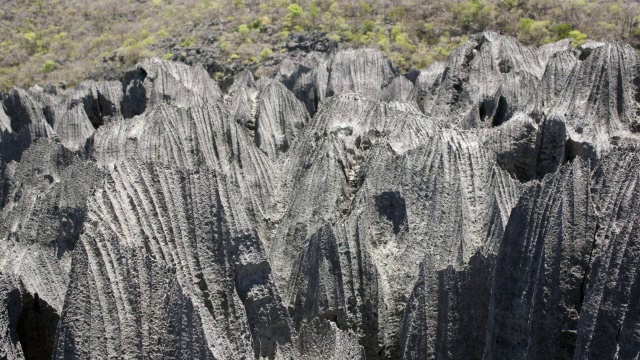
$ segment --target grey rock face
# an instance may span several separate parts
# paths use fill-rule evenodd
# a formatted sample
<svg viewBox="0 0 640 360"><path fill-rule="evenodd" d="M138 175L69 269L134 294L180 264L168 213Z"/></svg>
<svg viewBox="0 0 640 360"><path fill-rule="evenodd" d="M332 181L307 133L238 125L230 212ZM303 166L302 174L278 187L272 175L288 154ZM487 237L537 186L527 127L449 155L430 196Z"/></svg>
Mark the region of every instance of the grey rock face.
<svg viewBox="0 0 640 360"><path fill-rule="evenodd" d="M421 74L417 82L417 90L414 98L425 114L435 117L446 123L463 129L494 126L498 126L507 121L516 110L525 111L530 107L535 93L535 85L543 75L544 66L537 52L522 45L512 38L490 33L484 33L473 37L466 43L454 51L444 64L435 63L427 69L425 74Z"/></svg>
<svg viewBox="0 0 640 360"><path fill-rule="evenodd" d="M7 164L3 180L4 205L0 213L2 220L0 231L3 240L0 244L0 271L18 276L28 291L33 294L38 294L41 299L59 311L64 305L68 273L74 248L83 229L87 207L86 202L91 190L103 174L93 163L83 161L61 145L43 141L39 141L25 151L19 163L14 162Z"/></svg>
<svg viewBox="0 0 640 360"><path fill-rule="evenodd" d="M637 272L640 192L638 55L629 47L618 43L592 44L573 50L568 39L533 50L506 36L486 32L473 37L444 61L402 77L377 50L343 50L331 55L312 53L282 62L271 78L255 79L249 71L241 72L222 91L202 67L150 59L139 64L118 81L88 81L71 90L48 88L15 89L1 98L0 121L0 358L17 359L46 356L58 359L92 358L317 359L459 359L636 358L640 352Z"/></svg>
<svg viewBox="0 0 640 360"><path fill-rule="evenodd" d="M594 205L597 217L594 247L590 260L581 315L578 327L575 357L592 359L613 357L626 358L637 357L640 352L640 348L635 336L638 326L637 292L638 288L636 244L639 224L638 215L640 211L638 201L640 191L637 184L640 162L637 154L613 154L601 161L593 172L594 186Z"/></svg>
<svg viewBox="0 0 640 360"><path fill-rule="evenodd" d="M383 90L382 100L387 101L398 101L402 102L408 100L410 95L413 88L413 83L404 76L399 76L392 80L390 84L386 86Z"/></svg>
<svg viewBox="0 0 640 360"><path fill-rule="evenodd" d="M319 100L319 96L318 92L320 91L314 78L317 71L316 67L313 68L300 63L296 63L289 59L285 59L281 64L275 76L276 79L287 87L299 100L303 102L306 107L309 114L314 114L318 105ZM322 91L325 91L323 86Z"/></svg>
<svg viewBox="0 0 640 360"><path fill-rule="evenodd" d="M62 316L59 340L56 346L56 355L62 358L78 356L82 354L125 353L144 357L168 356L206 358L229 358L233 356L273 355L276 343L287 343L291 338L286 312L273 288L269 265L256 235L248 226L246 215L238 208L234 194L226 194L213 172L203 170L196 172L166 169L162 167L123 162L112 171L104 186L92 196L80 248L75 254L71 275L70 289ZM83 319L98 315L102 320L85 325ZM118 223L112 223L113 216L119 217ZM97 336L98 343L92 344L92 338ZM172 353L175 348L186 353ZM126 210L118 216L116 209ZM91 293L95 298L83 298Z"/></svg>
<svg viewBox="0 0 640 360"><path fill-rule="evenodd" d="M328 70L328 83L326 92L327 96L331 96L346 92L353 92L379 100L382 96L382 88L392 80L395 76L389 60L385 58L381 52L370 49L362 49L360 50L349 50L338 52L331 61Z"/></svg>
<svg viewBox="0 0 640 360"><path fill-rule="evenodd" d="M586 284L589 262L595 247L593 237L596 225L592 200L589 164L578 160L572 164L565 166L556 174L546 177L542 183L530 188L522 194L509 219L498 255L485 357L490 358L544 358L557 357L565 358L573 356L576 339L576 333Z"/></svg>
<svg viewBox="0 0 640 360"><path fill-rule="evenodd" d="M595 159L609 150L613 142L621 143L627 141L637 144L639 138L630 132L636 126L638 119L638 103L636 98L637 86L634 82L638 72L638 55L629 45L608 44L597 48L583 61L575 69L558 101L550 111L549 120L564 123L567 130L567 139L566 156L571 158L578 156Z"/></svg>
<svg viewBox="0 0 640 360"><path fill-rule="evenodd" d="M24 359L24 354L18 338L17 330L19 317L22 310L22 304L20 292L16 280L11 276L0 274L0 302L3 306L0 312L0 326L2 330L0 333L0 357L8 359Z"/></svg>
<svg viewBox="0 0 640 360"><path fill-rule="evenodd" d="M270 157L274 159L278 154L286 152L305 126L308 121L308 113L302 105L285 86L278 82L273 81L265 85L257 96L258 100L255 118L255 136L256 146Z"/></svg>
<svg viewBox="0 0 640 360"><path fill-rule="evenodd" d="M485 358L526 358L573 357L578 359L615 358L632 358L638 355L639 349L637 341L628 339L637 327L634 293L636 285L637 262L629 242L636 237L638 224L637 187L634 180L638 177L638 154L614 153L600 161L595 168L580 160L564 166L557 174L545 178L544 182L524 193L512 213L497 260L485 351Z"/></svg>

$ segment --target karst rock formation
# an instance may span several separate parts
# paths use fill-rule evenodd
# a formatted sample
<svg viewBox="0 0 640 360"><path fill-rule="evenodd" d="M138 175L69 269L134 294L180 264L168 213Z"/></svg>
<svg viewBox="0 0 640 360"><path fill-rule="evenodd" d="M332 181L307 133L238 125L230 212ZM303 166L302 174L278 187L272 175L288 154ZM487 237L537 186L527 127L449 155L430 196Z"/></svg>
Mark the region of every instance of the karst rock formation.
<svg viewBox="0 0 640 360"><path fill-rule="evenodd" d="M575 49L568 39L535 49L493 32L474 35L444 61L403 76L377 49L343 50L282 61L271 78L255 79L250 72L240 72L224 92L202 67L151 59L139 63L119 81L85 81L69 91L52 86L12 90L0 99L0 359L374 359L638 359L640 350L640 54L622 43L595 43Z"/></svg>

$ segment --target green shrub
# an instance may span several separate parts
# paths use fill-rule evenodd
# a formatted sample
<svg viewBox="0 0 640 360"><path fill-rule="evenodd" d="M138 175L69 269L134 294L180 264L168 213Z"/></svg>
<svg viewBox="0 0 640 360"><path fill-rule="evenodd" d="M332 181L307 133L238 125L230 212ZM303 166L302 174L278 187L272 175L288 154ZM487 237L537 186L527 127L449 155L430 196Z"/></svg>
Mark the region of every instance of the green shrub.
<svg viewBox="0 0 640 360"><path fill-rule="evenodd" d="M336 42L340 41L341 38L340 35L339 35L335 33L330 33L326 35L327 39L328 39L332 41L336 41Z"/></svg>
<svg viewBox="0 0 640 360"><path fill-rule="evenodd" d="M257 19L255 20L249 24L248 28L251 29L259 31L259 32L263 30L264 26L261 19Z"/></svg>
<svg viewBox="0 0 640 360"><path fill-rule="evenodd" d="M140 41L140 44L145 47L155 43L156 41L155 37L153 35L149 35ZM190 38L194 41L190 41L185 47L187 47L191 45L191 44L195 42L195 38Z"/></svg>
<svg viewBox="0 0 640 360"><path fill-rule="evenodd" d="M158 38L165 38L170 36L170 34L164 29L162 29L155 33Z"/></svg>
<svg viewBox="0 0 640 360"><path fill-rule="evenodd" d="M37 35L33 32L28 32L23 35L25 39L26 39L31 42L34 42L36 39Z"/></svg>
<svg viewBox="0 0 640 360"><path fill-rule="evenodd" d="M57 34L53 37L53 41L58 42L63 40L67 36L67 32L62 32L58 34Z"/></svg>
<svg viewBox="0 0 640 360"><path fill-rule="evenodd" d="M225 37L222 37L219 42L221 50L225 52L229 50L230 44L223 38Z"/></svg>
<svg viewBox="0 0 640 360"><path fill-rule="evenodd" d="M581 45L585 43L587 38L587 35L583 33L578 30L573 30L569 32L569 37L573 38L574 39L572 43L573 46L576 47Z"/></svg>
<svg viewBox="0 0 640 360"><path fill-rule="evenodd" d="M184 47L188 47L195 43L196 41L197 40L193 37L189 36L189 37L182 38L180 44L179 42L179 46Z"/></svg>
<svg viewBox="0 0 640 360"><path fill-rule="evenodd" d="M243 24L239 26L237 30L240 34L245 35L249 34L250 33L250 29L249 28L246 24Z"/></svg>
<svg viewBox="0 0 640 360"><path fill-rule="evenodd" d="M328 11L331 15L338 16L342 13L343 13L338 2L332 2L328 10Z"/></svg>
<svg viewBox="0 0 640 360"><path fill-rule="evenodd" d="M403 32L395 36L395 44L402 48L404 50L408 52L411 52L415 51L416 47L408 38L408 35Z"/></svg>
<svg viewBox="0 0 640 360"><path fill-rule="evenodd" d="M416 51L412 54L411 59L411 66L418 68L424 68L430 64L435 61L435 59L429 46L425 43L420 43L418 46Z"/></svg>
<svg viewBox="0 0 640 360"><path fill-rule="evenodd" d="M122 48L132 46L136 44L138 42L133 38L127 38L122 44L121 46Z"/></svg>
<svg viewBox="0 0 640 360"><path fill-rule="evenodd" d="M288 15L289 15L293 18L297 18L301 16L302 16L303 12L304 12L301 6L295 3L290 5L287 8Z"/></svg>
<svg viewBox="0 0 640 360"><path fill-rule="evenodd" d="M479 15L482 10L484 6L483 2L480 0L468 0L457 4L452 7L452 12L453 16L461 26L465 29L470 29L474 27L473 25L477 22Z"/></svg>
<svg viewBox="0 0 640 360"><path fill-rule="evenodd" d="M57 63L51 60L46 60L42 67L42 73L48 73L52 72L57 69L58 65Z"/></svg>
<svg viewBox="0 0 640 360"><path fill-rule="evenodd" d="M372 40L371 37L365 34L361 34L357 33L356 34L352 34L352 41L355 46L360 46L358 47L367 46L370 42L371 44Z"/></svg>
<svg viewBox="0 0 640 360"><path fill-rule="evenodd" d="M394 38L398 35L402 33L402 26L401 24L397 24L393 26L391 30L391 37Z"/></svg>
<svg viewBox="0 0 640 360"><path fill-rule="evenodd" d="M307 15L309 24L313 26L317 26L319 22L320 21L324 20L321 16L321 8L314 3L311 3L309 6Z"/></svg>
<svg viewBox="0 0 640 360"><path fill-rule="evenodd" d="M427 42L428 44L433 45L437 43L439 38L438 31L434 28L433 24L427 23L423 23L425 24L420 25L416 30L418 38Z"/></svg>
<svg viewBox="0 0 640 360"><path fill-rule="evenodd" d="M284 29L276 34L276 37L282 40L284 40L289 37L290 33L290 31L285 28L286 29Z"/></svg>
<svg viewBox="0 0 640 360"><path fill-rule="evenodd" d="M153 57L155 54L148 50L142 45L138 43L131 46L123 47L118 50L118 54L122 56L124 60L124 65L131 65L136 63L141 60L146 58Z"/></svg>
<svg viewBox="0 0 640 360"><path fill-rule="evenodd" d="M340 31L340 36L342 40L348 42L353 40L354 39L354 35L353 34L350 30Z"/></svg>
<svg viewBox="0 0 640 360"><path fill-rule="evenodd" d="M362 16L366 16L372 14L373 10L373 9L372 5L367 3L363 1L360 1L360 15Z"/></svg>
<svg viewBox="0 0 640 360"><path fill-rule="evenodd" d="M164 60L171 60L174 56L174 54L170 53L166 53L163 57Z"/></svg>
<svg viewBox="0 0 640 360"><path fill-rule="evenodd" d="M363 25L362 29L364 33L371 32L373 32L375 29L375 22L374 22L371 20L365 20L363 24Z"/></svg>
<svg viewBox="0 0 640 360"><path fill-rule="evenodd" d="M393 65L399 67L401 70L406 71L410 69L410 66L406 58L402 53L396 52L391 52L389 55L389 59L392 61Z"/></svg>
<svg viewBox="0 0 640 360"><path fill-rule="evenodd" d="M263 60L265 60L269 58L273 55L273 51L269 48L264 48L260 53L260 58Z"/></svg>
<svg viewBox="0 0 640 360"><path fill-rule="evenodd" d="M505 8L509 10L517 6L517 0L500 0L499 5L500 3L500 6Z"/></svg>
<svg viewBox="0 0 640 360"><path fill-rule="evenodd" d="M284 19L284 24L288 26L300 26L304 25L304 19L305 13L300 5L294 3L287 7L287 13Z"/></svg>
<svg viewBox="0 0 640 360"><path fill-rule="evenodd" d="M258 6L258 10L260 14L266 14L272 11L271 6L268 5L263 3Z"/></svg>
<svg viewBox="0 0 640 360"><path fill-rule="evenodd" d="M15 80L14 79L15 75L16 75L13 69L5 68L0 68L0 91L5 92L9 90L13 85Z"/></svg>
<svg viewBox="0 0 640 360"><path fill-rule="evenodd" d="M528 31L531 26L535 23L535 20L528 18L521 18L519 22L519 27L521 31Z"/></svg>
<svg viewBox="0 0 640 360"><path fill-rule="evenodd" d="M244 9L245 7L244 1L242 0L233 0L233 2L236 8L240 9Z"/></svg>
<svg viewBox="0 0 640 360"><path fill-rule="evenodd" d="M401 6L396 6L390 11L389 16L394 19L399 20L404 19L406 16L406 11L405 7Z"/></svg>
<svg viewBox="0 0 640 360"><path fill-rule="evenodd" d="M377 43L381 51L386 52L390 51L389 50L389 45L390 41L388 37L383 34L379 34L378 38Z"/></svg>
<svg viewBox="0 0 640 360"><path fill-rule="evenodd" d="M570 32L573 31L573 25L568 23L562 23L564 24L559 24L555 26L554 25L553 32L555 33L556 37L558 40L568 38L570 37Z"/></svg>
<svg viewBox="0 0 640 360"><path fill-rule="evenodd" d="M550 21L536 21L532 19L526 18L520 19L518 36L519 40L527 44L544 44L549 42L553 40L550 32L548 28L550 27L551 23Z"/></svg>
<svg viewBox="0 0 640 360"><path fill-rule="evenodd" d="M615 31L615 30L617 26L618 25L614 24L602 21L603 22L598 22L598 27L601 29L608 31Z"/></svg>

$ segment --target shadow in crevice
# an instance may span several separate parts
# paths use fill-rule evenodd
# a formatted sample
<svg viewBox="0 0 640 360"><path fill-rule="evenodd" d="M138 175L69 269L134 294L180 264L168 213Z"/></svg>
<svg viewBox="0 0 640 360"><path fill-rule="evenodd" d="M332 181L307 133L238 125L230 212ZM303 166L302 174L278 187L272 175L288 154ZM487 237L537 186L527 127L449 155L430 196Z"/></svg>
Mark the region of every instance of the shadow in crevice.
<svg viewBox="0 0 640 360"><path fill-rule="evenodd" d="M55 309L39 297L37 293L33 295L25 291L22 294L22 311L18 319L17 330L19 340L26 360L38 360L51 359L53 351L56 329L59 317Z"/></svg>
<svg viewBox="0 0 640 360"><path fill-rule="evenodd" d="M386 217L390 221L392 222L393 227L393 231L396 235L400 230L401 225L407 223L407 215L405 199L397 192L383 192L375 197L375 202L376 208L379 214Z"/></svg>
<svg viewBox="0 0 640 360"><path fill-rule="evenodd" d="M511 118L511 112L508 105L507 101L505 97L501 95L499 98L497 107L496 112L492 120L492 127L498 127Z"/></svg>
<svg viewBox="0 0 640 360"><path fill-rule="evenodd" d="M426 258L421 265L418 280L405 306L399 336L400 354L393 358L422 359L422 354L433 353L435 358L468 359L482 359L485 345L485 333L489 312L495 263L495 257L491 254L484 255L479 249L464 267L458 268L451 266L438 270L434 268L433 260Z"/></svg>
<svg viewBox="0 0 640 360"><path fill-rule="evenodd" d="M127 72L124 77L123 82L123 89L124 97L121 102L121 108L122 116L126 119L128 119L144 113L146 109L146 90L144 86L144 82L147 76L147 74L145 70L141 68L137 68L137 69Z"/></svg>

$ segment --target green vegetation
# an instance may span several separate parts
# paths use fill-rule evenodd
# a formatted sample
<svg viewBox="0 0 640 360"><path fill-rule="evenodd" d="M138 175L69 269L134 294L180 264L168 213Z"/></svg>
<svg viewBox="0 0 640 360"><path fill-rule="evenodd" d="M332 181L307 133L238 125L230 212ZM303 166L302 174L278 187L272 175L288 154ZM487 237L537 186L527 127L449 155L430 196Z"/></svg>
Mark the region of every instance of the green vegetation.
<svg viewBox="0 0 640 360"><path fill-rule="evenodd" d="M573 46L578 46L586 42L587 38L587 35L577 30L573 30L569 32L568 37L573 38L573 43L572 41Z"/></svg>
<svg viewBox="0 0 640 360"><path fill-rule="evenodd" d="M183 38L179 44L182 47L189 47L195 43L196 42L196 38L195 38L191 36Z"/></svg>
<svg viewBox="0 0 640 360"><path fill-rule="evenodd" d="M58 65L53 61L49 60L46 60L42 68L42 72L45 73L49 73L53 71L57 68Z"/></svg>
<svg viewBox="0 0 640 360"><path fill-rule="evenodd" d="M270 58L273 54L273 51L269 48L264 48L260 53L260 57L262 60L266 60Z"/></svg>
<svg viewBox="0 0 640 360"><path fill-rule="evenodd" d="M636 0L326 0L154 0L150 1L114 0L83 1L79 0L5 0L0 8L0 27L4 31L0 43L0 92L14 85L26 87L34 83L55 82L77 83L92 73L111 67L118 68L128 67L141 59L152 56L174 59L171 49L158 47L163 38L171 38L182 49L208 44L212 37L220 48L220 60L249 64L265 62L280 53L290 34L317 31L325 33L327 38L341 43L342 47L378 47L404 70L414 67L422 68L432 62L443 59L472 33L484 30L493 30L516 37L523 43L537 46L561 39L573 38L573 45L578 46L588 40L621 40L640 48L640 3Z"/></svg>

